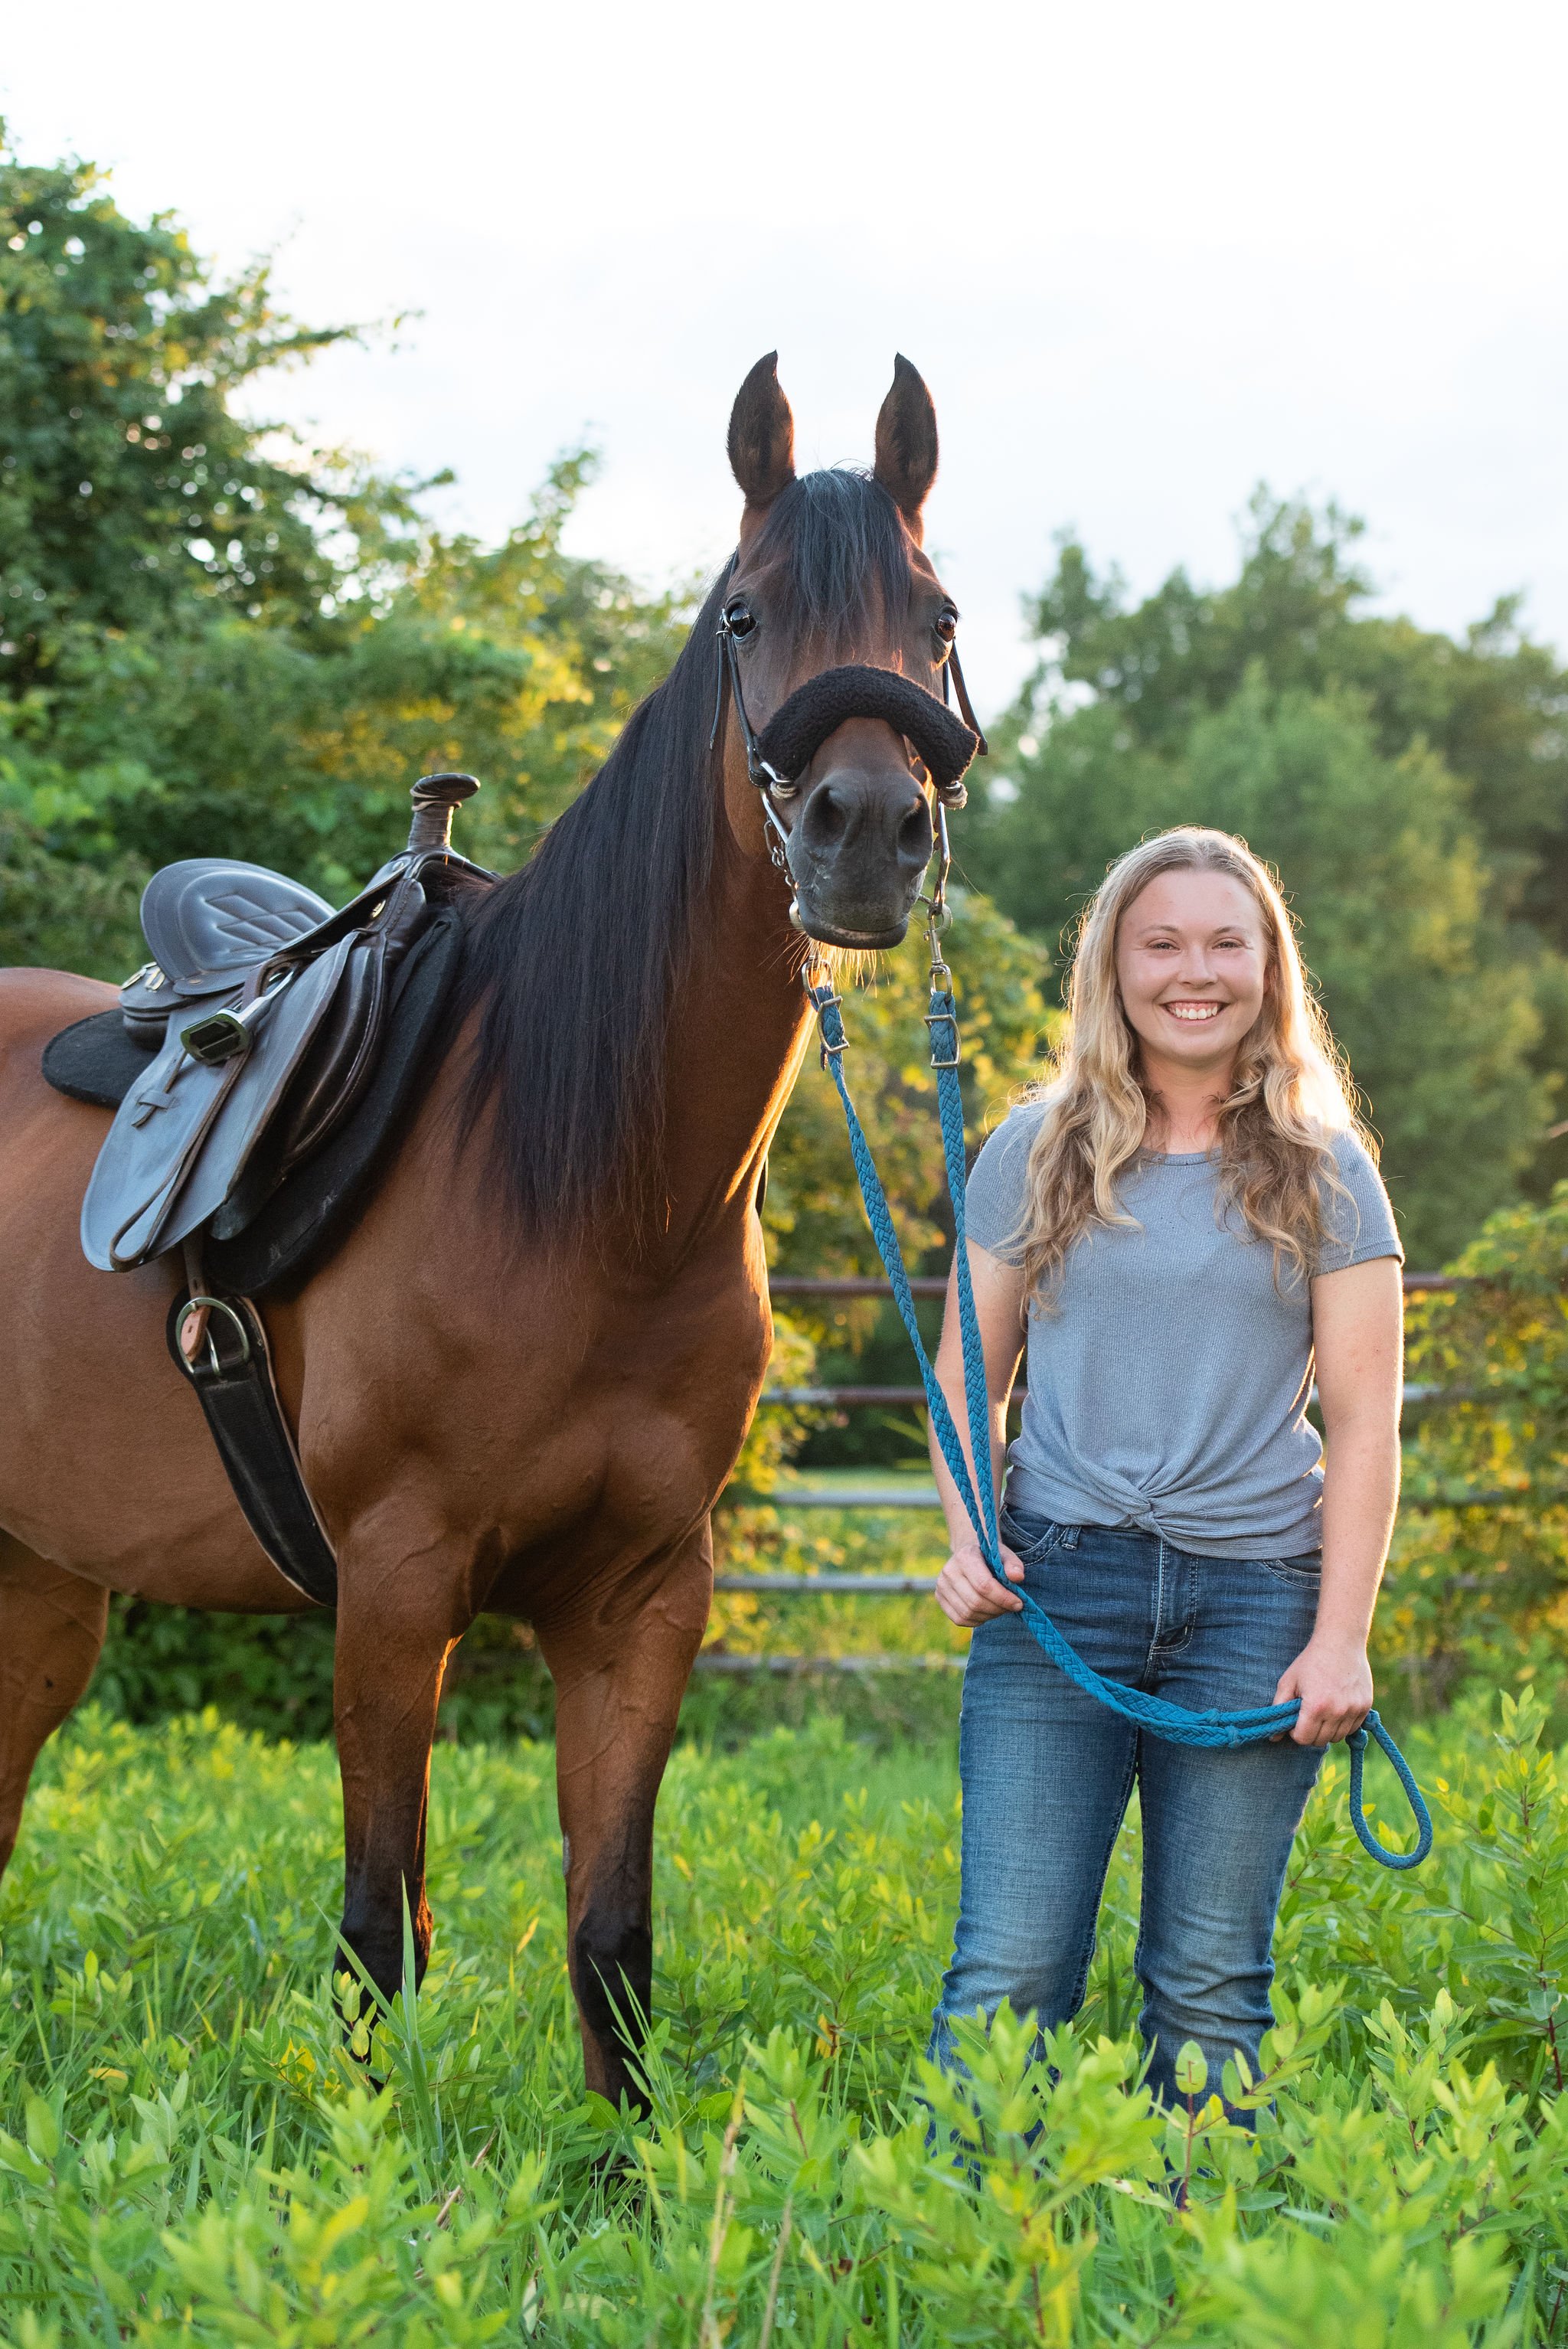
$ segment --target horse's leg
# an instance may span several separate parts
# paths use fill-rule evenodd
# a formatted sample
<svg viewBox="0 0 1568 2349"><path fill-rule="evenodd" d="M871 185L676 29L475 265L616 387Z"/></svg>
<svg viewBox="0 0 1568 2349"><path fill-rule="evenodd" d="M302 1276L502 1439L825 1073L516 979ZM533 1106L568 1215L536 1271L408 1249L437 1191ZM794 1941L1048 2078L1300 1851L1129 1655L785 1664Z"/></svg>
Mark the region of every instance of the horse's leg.
<svg viewBox="0 0 1568 2349"><path fill-rule="evenodd" d="M444 1671L449 1652L470 1619L468 1556L452 1554L438 1538L411 1550L405 1533L395 1554L352 1540L339 1551L340 1593L335 1653L335 1720L344 1800L346 1891L341 1936L382 1994L391 1999L402 1983L405 1903L412 1919L417 1984L423 1977L430 1942L431 1919L425 1894L426 1827L430 1756Z"/></svg>
<svg viewBox="0 0 1568 2349"><path fill-rule="evenodd" d="M108 1591L43 1559L7 1535L0 1534L0 1870L14 1848L29 1779L38 1754L48 1736L63 1723L88 1686L98 1659L107 1622Z"/></svg>
<svg viewBox="0 0 1568 2349"><path fill-rule="evenodd" d="M627 2063L638 2051L651 1998L653 1826L656 1795L678 1719L681 1698L706 1627L712 1592L711 1539L707 1519L674 1555L648 1564L630 1584L538 1625L539 1639L557 1685L557 1781L567 1892L569 1968L581 2021L587 2085L617 2104L623 2093L643 2101Z"/></svg>

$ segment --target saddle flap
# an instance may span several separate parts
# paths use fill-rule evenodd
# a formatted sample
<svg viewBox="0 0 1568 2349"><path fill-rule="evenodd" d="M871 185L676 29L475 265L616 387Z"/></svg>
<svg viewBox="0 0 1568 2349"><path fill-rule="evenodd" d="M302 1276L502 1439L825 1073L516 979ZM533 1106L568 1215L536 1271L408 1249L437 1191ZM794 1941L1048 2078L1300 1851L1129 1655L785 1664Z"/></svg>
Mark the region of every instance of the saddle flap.
<svg viewBox="0 0 1568 2349"><path fill-rule="evenodd" d="M160 869L148 884L141 901L142 927L151 956L165 981L177 994L200 995L238 986L249 969L294 947L332 916L334 909L315 893L280 874L233 859L185 859Z"/></svg>
<svg viewBox="0 0 1568 2349"><path fill-rule="evenodd" d="M281 988L257 1019L250 1051L212 1066L191 1059L174 1034L125 1096L95 1164L82 1208L81 1239L88 1261L102 1270L127 1269L171 1247L212 1215L234 1184L304 1055L340 981L354 941L348 936L302 968Z"/></svg>

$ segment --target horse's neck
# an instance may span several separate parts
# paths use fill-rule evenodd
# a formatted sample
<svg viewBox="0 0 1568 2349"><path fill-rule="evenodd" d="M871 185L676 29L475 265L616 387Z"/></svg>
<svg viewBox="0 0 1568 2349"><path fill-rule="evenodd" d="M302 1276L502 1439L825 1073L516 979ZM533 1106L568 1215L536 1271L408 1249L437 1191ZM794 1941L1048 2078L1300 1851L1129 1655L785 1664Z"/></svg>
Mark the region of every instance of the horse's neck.
<svg viewBox="0 0 1568 2349"><path fill-rule="evenodd" d="M669 1181L669 1223L664 1244L679 1257L733 1226L738 1233L799 1067L810 1016L798 975L798 943L787 922L789 886L782 874L725 843L717 854L710 898L689 969L676 988L666 1060L665 1147Z"/></svg>

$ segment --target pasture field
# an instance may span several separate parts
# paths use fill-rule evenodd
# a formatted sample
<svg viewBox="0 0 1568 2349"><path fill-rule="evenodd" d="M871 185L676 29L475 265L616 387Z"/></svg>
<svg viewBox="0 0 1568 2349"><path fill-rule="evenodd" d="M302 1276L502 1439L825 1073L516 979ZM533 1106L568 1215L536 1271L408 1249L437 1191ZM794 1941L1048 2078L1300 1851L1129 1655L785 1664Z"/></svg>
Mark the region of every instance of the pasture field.
<svg viewBox="0 0 1568 2349"><path fill-rule="evenodd" d="M1278 2009L1257 2140L1228 2127L1196 2078L1188 2113L1162 2119L1134 2084L1136 1833L1116 1859L1087 2009L1040 2067L1006 2018L974 2052L972 2104L939 2090L947 2124L971 2131L969 2160L929 2153L920 2054L956 1897L956 1775L948 1749L872 1754L824 1718L721 1754L687 1744L673 1758L660 1809L652 2119L635 2122L583 2095L568 1990L549 1746L439 1745L430 1816L436 1952L421 1997L375 2025L373 2087L341 2029L358 1992L330 1976L340 1847L330 1749L265 1742L210 1713L141 1728L88 1712L47 1750L0 1907L5 2056L0 2107L0 2333L18 2349L94 2343L759 2344L1314 2343L1409 2349L1568 2340L1568 1791L1530 1693L1449 1718L1411 1742L1439 1826L1438 1856L1413 1879L1374 1868L1348 1833L1343 1754L1332 1758L1304 1828L1282 1916Z"/></svg>

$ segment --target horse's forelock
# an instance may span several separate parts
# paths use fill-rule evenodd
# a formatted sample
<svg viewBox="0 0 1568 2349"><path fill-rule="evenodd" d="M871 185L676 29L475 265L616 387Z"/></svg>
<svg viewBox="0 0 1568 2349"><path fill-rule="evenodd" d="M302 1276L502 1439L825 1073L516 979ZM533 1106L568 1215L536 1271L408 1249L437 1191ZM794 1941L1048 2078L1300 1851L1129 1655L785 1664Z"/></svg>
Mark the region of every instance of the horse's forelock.
<svg viewBox="0 0 1568 2349"><path fill-rule="evenodd" d="M769 616L793 636L819 643L831 659L869 651L877 635L901 638L911 596L913 540L892 496L867 472L848 467L808 472L790 482L774 502L748 554L748 567L767 577L775 601Z"/></svg>

